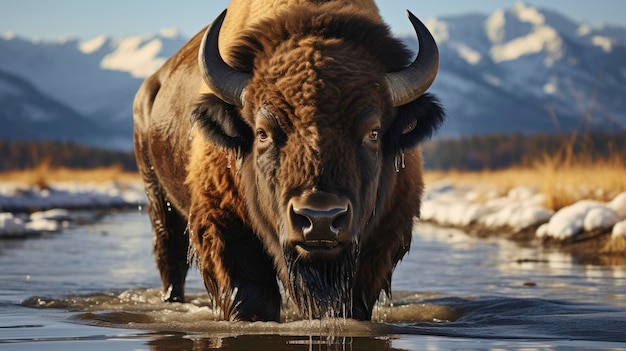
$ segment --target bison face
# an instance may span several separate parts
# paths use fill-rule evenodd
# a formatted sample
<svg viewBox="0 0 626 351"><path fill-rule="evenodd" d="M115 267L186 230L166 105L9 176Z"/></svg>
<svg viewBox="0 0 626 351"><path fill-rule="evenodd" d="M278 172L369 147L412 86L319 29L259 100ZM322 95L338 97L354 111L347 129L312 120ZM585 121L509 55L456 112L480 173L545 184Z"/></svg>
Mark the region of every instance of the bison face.
<svg viewBox="0 0 626 351"><path fill-rule="evenodd" d="M233 52L239 71L226 65L217 51L217 37L223 14L207 32L200 53L201 71L205 72L205 81L216 95L206 95L194 113L208 139L220 146L236 150L240 160L240 173L250 222L274 259L279 276L304 314L311 316L349 316L354 278L362 243L370 237L380 221L396 181L397 160L404 150L413 148L442 122L443 114L435 100L423 93L433 80L437 65L436 48L429 33L413 18L419 37L428 36L415 62L403 73L387 74L404 66L409 56L404 47L390 37L386 28L362 18L343 18L343 22L326 20L324 12L295 22L306 27L291 33L284 33L294 26L263 23L245 37ZM410 166L419 174L419 165L413 162ZM372 43L387 43L375 48ZM292 20L294 16L281 16ZM241 73L245 69L253 73Z"/></svg>

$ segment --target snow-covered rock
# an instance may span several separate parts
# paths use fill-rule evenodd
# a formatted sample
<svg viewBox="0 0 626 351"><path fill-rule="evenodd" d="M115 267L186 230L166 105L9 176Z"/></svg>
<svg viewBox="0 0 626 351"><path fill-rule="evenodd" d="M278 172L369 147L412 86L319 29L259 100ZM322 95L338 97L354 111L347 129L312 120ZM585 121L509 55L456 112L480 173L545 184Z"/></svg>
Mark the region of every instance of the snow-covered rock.
<svg viewBox="0 0 626 351"><path fill-rule="evenodd" d="M613 232L622 233L621 224L626 217L626 193L621 193L608 203L586 200L582 200L563 208L551 217L548 223L544 226L539 227L536 232L537 237L550 237L558 239L566 239L584 232L590 232L599 229L609 229L613 228Z"/></svg>
<svg viewBox="0 0 626 351"><path fill-rule="evenodd" d="M596 208L592 208L586 215L583 222L583 229L588 232L598 229L603 229L612 228L621 218L617 213L607 206L601 206Z"/></svg>
<svg viewBox="0 0 626 351"><path fill-rule="evenodd" d="M626 219L615 224L612 230L612 239L614 239L618 237L626 237Z"/></svg>
<svg viewBox="0 0 626 351"><path fill-rule="evenodd" d="M25 226L25 222L20 218L11 213L3 212L5 213L0 213L0 238L8 236L15 236L24 234L26 230Z"/></svg>
<svg viewBox="0 0 626 351"><path fill-rule="evenodd" d="M543 196L533 187L516 187L509 190L506 196L499 196L493 187L458 187L445 183L435 185L427 190L421 212L421 219L438 223L444 225L463 227L473 224L478 224L491 228L508 227L520 230L547 221L554 212L542 206Z"/></svg>
<svg viewBox="0 0 626 351"><path fill-rule="evenodd" d="M114 182L103 184L95 184L67 182L54 184L49 189L23 188L23 185L16 185L20 190L10 191L6 189L0 193L0 210L13 212L22 210L40 209L44 210L58 208L72 209L77 208L91 208L124 207L142 205L146 201L144 189L140 183L134 184L118 184ZM37 216L46 216L46 214L38 214Z"/></svg>
<svg viewBox="0 0 626 351"><path fill-rule="evenodd" d="M538 238L553 238L561 240L567 239L584 232L590 232L596 230L611 230L618 235L626 231L626 193L620 194L608 203L589 200L582 200L555 212L543 206L544 196L534 187L521 186L510 189L505 196L498 195L494 188L486 185L476 186L459 186L449 183L436 183L426 190L421 212L421 220L434 222L445 226L463 227L474 224L495 229L506 227L519 230L539 225L535 233Z"/></svg>
<svg viewBox="0 0 626 351"><path fill-rule="evenodd" d="M609 201L608 207L612 209L614 211L622 218L626 218L626 192L624 192L617 195L610 203Z"/></svg>
<svg viewBox="0 0 626 351"><path fill-rule="evenodd" d="M602 203L596 201L582 200L568 206L564 207L552 216L547 224L547 228L543 228L540 232L544 236L549 236L558 239L564 239L572 237L577 234L581 233L583 230L585 216L592 209L602 207Z"/></svg>
<svg viewBox="0 0 626 351"><path fill-rule="evenodd" d="M4 237L29 236L44 232L57 232L74 223L92 222L98 215L93 211L84 211L88 210L118 207L132 207L145 205L147 201L143 187L140 183L122 184L114 182L99 184L90 184L69 182L55 184L48 189L29 188L22 184L3 183L0 187L0 211L10 210L15 212L0 212L0 238ZM31 209L43 209L28 215L21 215L17 213L33 210Z"/></svg>

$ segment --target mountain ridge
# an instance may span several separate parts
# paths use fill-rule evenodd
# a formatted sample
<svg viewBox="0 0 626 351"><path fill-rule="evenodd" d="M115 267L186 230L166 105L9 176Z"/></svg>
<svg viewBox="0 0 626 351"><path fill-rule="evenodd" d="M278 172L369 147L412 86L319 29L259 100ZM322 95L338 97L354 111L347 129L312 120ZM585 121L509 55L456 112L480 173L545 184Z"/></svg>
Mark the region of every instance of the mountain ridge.
<svg viewBox="0 0 626 351"><path fill-rule="evenodd" d="M512 7L500 9L488 14L471 14L427 19L426 23L438 43L440 54L440 72L430 91L440 97L449 117L439 135L455 137L485 133L535 132L557 132L585 129L623 129L626 124L626 103L622 98L626 93L626 29L615 26L593 27L587 24L575 22L557 12L518 3ZM0 70L31 84L38 93L39 101L44 96L64 106L91 123L95 129L92 136L66 135L69 140L96 140L99 132L116 141L108 146L116 148L132 148L132 99L143 79L157 69L188 40L174 30L166 29L158 33L119 37L100 36L86 40L63 38L57 41L28 40L16 34L0 35ZM418 51L417 39L413 36L401 38L409 48ZM8 76L0 74L0 99L3 95L2 84L10 85ZM11 113L0 105L0 117Z"/></svg>

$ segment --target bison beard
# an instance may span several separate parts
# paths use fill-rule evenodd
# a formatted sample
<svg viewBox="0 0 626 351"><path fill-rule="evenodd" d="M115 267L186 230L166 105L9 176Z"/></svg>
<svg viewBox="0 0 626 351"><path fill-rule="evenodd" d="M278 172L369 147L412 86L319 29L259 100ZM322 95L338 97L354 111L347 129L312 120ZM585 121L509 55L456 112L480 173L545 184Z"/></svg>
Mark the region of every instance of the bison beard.
<svg viewBox="0 0 626 351"><path fill-rule="evenodd" d="M325 318L341 317L350 318L351 316L353 298L352 287L356 270L358 254L355 249L345 252L334 260L304 260L300 259L295 249L290 249L285 251L285 257L287 264L290 294L297 306L303 318Z"/></svg>

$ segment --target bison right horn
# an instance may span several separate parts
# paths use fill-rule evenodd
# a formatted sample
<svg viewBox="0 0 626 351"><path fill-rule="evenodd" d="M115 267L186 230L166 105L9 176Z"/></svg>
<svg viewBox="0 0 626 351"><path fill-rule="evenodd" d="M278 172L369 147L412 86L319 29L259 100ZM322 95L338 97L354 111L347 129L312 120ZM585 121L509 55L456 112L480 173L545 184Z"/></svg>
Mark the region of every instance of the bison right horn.
<svg viewBox="0 0 626 351"><path fill-rule="evenodd" d="M202 40L198 55L199 66L203 79L206 84L219 98L228 103L239 107L243 106L244 98L247 84L251 74L238 71L229 66L222 58L219 51L218 40L220 30L226 15L227 10L224 10L208 28Z"/></svg>
<svg viewBox="0 0 626 351"><path fill-rule="evenodd" d="M418 19L409 11L407 11L410 20L416 32L419 43L419 52L416 58L412 64L401 71L388 73L385 76L393 106L396 107L407 104L417 99L428 89L435 79L439 66L439 52L435 41L431 34L422 22Z"/></svg>

